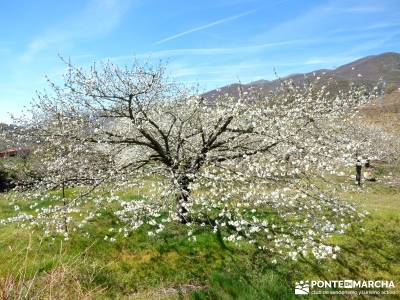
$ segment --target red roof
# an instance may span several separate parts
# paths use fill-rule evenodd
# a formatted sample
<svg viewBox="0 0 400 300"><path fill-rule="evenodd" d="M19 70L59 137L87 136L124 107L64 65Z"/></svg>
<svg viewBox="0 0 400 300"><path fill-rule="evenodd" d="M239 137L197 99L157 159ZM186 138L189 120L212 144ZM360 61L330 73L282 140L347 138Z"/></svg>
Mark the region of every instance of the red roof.
<svg viewBox="0 0 400 300"><path fill-rule="evenodd" d="M30 148L16 147L15 148L11 148L0 152L0 157L3 157L15 154L25 154L30 152Z"/></svg>

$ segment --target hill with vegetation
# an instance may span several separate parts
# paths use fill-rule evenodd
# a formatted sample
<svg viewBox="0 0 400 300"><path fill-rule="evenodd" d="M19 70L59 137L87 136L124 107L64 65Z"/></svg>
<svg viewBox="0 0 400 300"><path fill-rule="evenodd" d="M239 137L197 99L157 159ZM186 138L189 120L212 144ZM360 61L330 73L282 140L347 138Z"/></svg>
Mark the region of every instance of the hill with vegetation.
<svg viewBox="0 0 400 300"><path fill-rule="evenodd" d="M260 80L244 84L237 83L225 86L208 92L203 95L206 98L212 99L222 94L226 94L237 97L240 89L244 92L254 91L266 95L279 86L282 80L292 80L297 84L306 81L312 81L320 77L322 78L321 83L325 83L328 79L336 82L336 87L340 88L344 88L352 82L372 87L380 83L380 86L385 92L390 93L400 87L400 54L393 52L383 53L383 54L368 56L338 67L332 70L326 69L317 70L303 74L293 74L283 78L279 78L275 80Z"/></svg>
<svg viewBox="0 0 400 300"><path fill-rule="evenodd" d="M394 91L389 94L384 95L384 96L377 99L372 103L363 107L361 111L366 120L369 122L382 127L386 130L395 132L400 134L400 91Z"/></svg>

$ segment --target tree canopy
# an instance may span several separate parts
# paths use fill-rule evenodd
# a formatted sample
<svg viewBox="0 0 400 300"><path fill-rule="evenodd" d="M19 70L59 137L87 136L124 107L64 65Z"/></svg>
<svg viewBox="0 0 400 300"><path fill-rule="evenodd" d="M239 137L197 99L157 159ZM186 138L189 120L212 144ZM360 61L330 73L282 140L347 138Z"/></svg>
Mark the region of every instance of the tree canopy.
<svg viewBox="0 0 400 300"><path fill-rule="evenodd" d="M197 230L210 230L233 242L246 241L273 255L295 257L311 254L318 258L336 257L339 248L328 244L325 239L335 233L343 233L353 221L365 216L350 204L340 199L337 188L329 184L328 176L353 163L358 140L348 134L359 106L371 100L372 96L360 87L351 86L349 90L337 91L334 95L327 84L322 86L315 77L299 85L283 81L280 87L266 97L251 91L239 91L239 98L222 94L212 99L206 99L194 89L167 79L163 66L152 66L135 62L132 67L121 68L109 62L101 66L94 65L88 70L75 67L69 63L63 86L50 82L51 91L41 93L24 122L24 128L36 141L35 151L38 167L43 169L41 178L35 182L35 197L45 190L79 185L79 193L73 199L56 201L49 206L32 207L32 214L23 213L1 222L15 222L44 227L47 234L57 232L68 236L67 227L79 230L100 211L110 209L120 222L114 227L115 238L123 237L139 227L146 227L150 236L159 233L170 223L179 223L187 229L188 238L195 240ZM118 190L134 186L141 194L140 199L129 201L118 196ZM108 191L108 196L93 191L101 187ZM47 196L38 196L45 200Z"/></svg>

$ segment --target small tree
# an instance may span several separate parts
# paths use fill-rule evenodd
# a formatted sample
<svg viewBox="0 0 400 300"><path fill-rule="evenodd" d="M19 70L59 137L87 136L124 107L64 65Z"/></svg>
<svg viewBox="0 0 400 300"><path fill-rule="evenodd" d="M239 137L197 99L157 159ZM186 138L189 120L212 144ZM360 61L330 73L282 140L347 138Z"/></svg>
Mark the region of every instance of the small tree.
<svg viewBox="0 0 400 300"><path fill-rule="evenodd" d="M56 116L43 116L46 124L44 126L43 120L31 119L23 124L14 135L16 139L29 137L29 142L32 146L32 151L27 162L24 164L22 176L16 181L17 185L16 190L20 192L34 192L27 194L34 200L45 200L51 203L41 212L37 211L36 217L26 216L33 224L43 226L56 232L61 233L67 238L69 233L69 227L75 227L74 220L70 215L78 212L77 207L81 207L87 203L86 196L101 184L105 182L105 178L111 177L106 170L112 168L112 162L104 148L95 147L82 141L78 141L71 137L65 122L65 118L62 108ZM82 188L82 192L74 191L73 187L91 187L86 190ZM68 196L68 190L77 195L75 199ZM50 198L46 191L59 191L60 193L53 193ZM41 196L41 192L46 193ZM36 207L37 202L32 207Z"/></svg>
<svg viewBox="0 0 400 300"><path fill-rule="evenodd" d="M368 121L368 119L363 117L361 113L355 120L349 120L346 128L342 134L347 136L351 136L354 154L353 156L356 163L355 170L356 168L356 180L359 186L361 183L361 172L364 163L365 171L369 169L371 160L384 161L390 163L396 163L400 158L400 140L397 133L384 128L384 126L380 126Z"/></svg>
<svg viewBox="0 0 400 300"><path fill-rule="evenodd" d="M68 203L51 207L51 211L38 208L34 213L4 221L4 223L16 220L34 224L47 218L58 219L58 211L71 212L82 211L81 197L102 183L112 192L108 201L116 201L119 206L115 214L123 224L117 231L126 236L131 231L145 225L149 227L149 235L161 232L169 222L184 223L190 238L195 240L195 231L207 228L218 233L226 240L235 241L246 240L271 253L295 257L309 253L319 258L335 256L335 248L324 244L324 239L334 233L343 233L352 221L364 215L356 212L353 206L338 199L335 188L321 189L316 178L334 173L344 163L352 163L352 138L343 134L345 120L353 116L358 106L369 99L365 91L353 88L331 95L327 87L312 83L299 86L286 82L266 98L256 93L239 91L239 99L222 95L212 100L205 99L195 91L165 79L163 67L134 64L132 68L121 68L107 62L100 70L94 65L88 72L69 64L63 87L51 83L53 93L40 94L26 127L37 136L38 148L47 153L42 155L42 164L57 183L68 182L77 174L90 185L80 187L81 195ZM133 185L146 189L142 200L126 201L114 195L117 189ZM93 217L95 208L104 208L104 197L93 200L92 211L88 210L88 216ZM158 179L146 184L146 178L155 173ZM56 150L49 153L44 145L52 145ZM115 182L112 188L105 183ZM102 159L93 160L93 154Z"/></svg>

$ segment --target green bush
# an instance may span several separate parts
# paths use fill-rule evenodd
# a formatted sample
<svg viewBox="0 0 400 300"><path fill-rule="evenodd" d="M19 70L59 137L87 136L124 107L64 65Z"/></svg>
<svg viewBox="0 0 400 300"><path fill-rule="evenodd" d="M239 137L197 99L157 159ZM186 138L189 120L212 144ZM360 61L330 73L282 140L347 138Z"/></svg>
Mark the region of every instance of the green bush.
<svg viewBox="0 0 400 300"><path fill-rule="evenodd" d="M15 178L14 177L1 163L0 165L0 192L3 192L13 187L14 186L14 182L13 184Z"/></svg>
<svg viewBox="0 0 400 300"><path fill-rule="evenodd" d="M390 94L396 90L398 89L397 85L393 83L389 83L385 86L384 90L385 94Z"/></svg>

